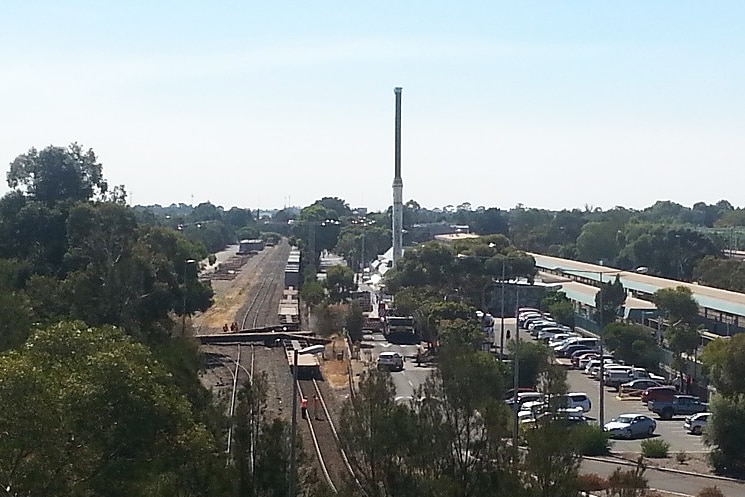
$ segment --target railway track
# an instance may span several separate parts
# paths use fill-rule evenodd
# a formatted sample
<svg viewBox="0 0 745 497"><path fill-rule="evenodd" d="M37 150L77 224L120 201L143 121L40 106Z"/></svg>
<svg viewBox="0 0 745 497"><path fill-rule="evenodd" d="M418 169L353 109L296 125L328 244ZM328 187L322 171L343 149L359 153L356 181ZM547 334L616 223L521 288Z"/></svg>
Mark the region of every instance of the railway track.
<svg viewBox="0 0 745 497"><path fill-rule="evenodd" d="M301 398L308 399L307 423L321 472L329 486L335 493L349 482L351 478L356 479L352 468L346 455L341 447L339 436L317 380L298 380L298 388Z"/></svg>
<svg viewBox="0 0 745 497"><path fill-rule="evenodd" d="M301 430L301 436L309 437L314 450L322 474L331 489L336 492L355 476L347 458L340 446L338 434L323 396L322 389L316 380L299 380L298 387L300 397L309 399L307 430ZM241 329L255 328L279 324L277 312L281 292L284 287L284 270L289 254L289 246L284 243L269 251L265 249L259 256L256 282L247 291L245 307L241 310L239 324ZM252 378L256 351L252 345L237 345L228 355L234 360L222 363L231 371L232 385L229 402L229 419L233 419L237 402L237 393L241 383L241 378ZM226 451L229 463L234 440L232 420L227 435Z"/></svg>
<svg viewBox="0 0 745 497"><path fill-rule="evenodd" d="M228 430L226 448L225 452L228 456L228 461L231 460L234 426L233 420L235 412L237 400L237 393L242 383L238 381L243 376L245 380L252 380L254 375L255 350L253 345L236 344L236 355L229 354L232 359L232 363L223 364L230 372L232 376L232 385L228 412L228 416L231 421ZM249 363L248 367L243 363L247 360ZM245 349L247 349L248 355L248 359L246 358Z"/></svg>
<svg viewBox="0 0 745 497"><path fill-rule="evenodd" d="M278 324L277 311L280 281L289 251L288 244L284 243L277 246L274 250L261 252L263 256L259 278L260 284L250 289L250 293L247 297L248 304L244 311L240 324L240 329L254 328Z"/></svg>

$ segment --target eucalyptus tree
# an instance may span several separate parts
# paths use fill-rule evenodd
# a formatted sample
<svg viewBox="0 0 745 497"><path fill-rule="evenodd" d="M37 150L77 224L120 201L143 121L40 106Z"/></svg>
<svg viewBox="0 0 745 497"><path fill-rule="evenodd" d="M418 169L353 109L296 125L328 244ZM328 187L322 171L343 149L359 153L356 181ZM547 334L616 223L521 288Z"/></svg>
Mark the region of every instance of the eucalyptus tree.
<svg viewBox="0 0 745 497"><path fill-rule="evenodd" d="M143 345L135 343L121 332L110 327L90 328L80 323L64 323L36 332L23 347L0 356L0 484L12 495L126 496L131 495L212 495L225 491L220 452L214 438L204 425L196 421L190 403L174 383L169 373Z"/></svg>

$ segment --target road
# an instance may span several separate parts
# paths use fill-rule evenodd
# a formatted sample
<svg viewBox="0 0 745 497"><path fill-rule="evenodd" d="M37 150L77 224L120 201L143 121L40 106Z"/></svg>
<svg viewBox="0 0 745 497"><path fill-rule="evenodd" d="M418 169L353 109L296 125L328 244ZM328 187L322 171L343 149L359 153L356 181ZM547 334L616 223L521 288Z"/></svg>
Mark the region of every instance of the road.
<svg viewBox="0 0 745 497"><path fill-rule="evenodd" d="M396 399L400 401L414 397L416 391L425 381L428 376L434 368L431 366L416 366L417 345L402 345L389 343L384 337L382 333L377 332L364 335L361 348L363 356L366 360L374 363L381 352L385 351L398 352L405 358L403 371L390 373L395 386L397 394Z"/></svg>
<svg viewBox="0 0 745 497"><path fill-rule="evenodd" d="M648 467L645 473L650 488L692 496L697 495L702 488L716 486L728 497L745 496L745 483L722 480L662 471ZM581 473L595 473L604 477L609 477L618 466L617 464L587 460L582 461ZM621 466L622 470L633 469L628 466Z"/></svg>

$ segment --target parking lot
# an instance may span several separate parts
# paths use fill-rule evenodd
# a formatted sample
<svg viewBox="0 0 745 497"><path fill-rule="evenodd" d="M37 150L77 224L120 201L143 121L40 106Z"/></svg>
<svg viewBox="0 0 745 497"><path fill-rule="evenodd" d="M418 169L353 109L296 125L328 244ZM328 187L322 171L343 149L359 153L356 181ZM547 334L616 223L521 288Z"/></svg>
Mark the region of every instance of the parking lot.
<svg viewBox="0 0 745 497"><path fill-rule="evenodd" d="M605 423L621 414L636 413L648 415L657 422L655 436L663 439L669 443L671 453L683 451L688 453L705 452L710 450L703 444L701 436L687 434L683 428L684 417L676 417L668 421L661 420L657 415L648 411L646 405L637 399L618 400L615 389L605 388ZM592 399L592 408L587 416L597 421L599 414L599 382L584 375L583 371L568 369L568 381L571 392L584 392ZM614 440L613 450L623 452L641 452L641 438L632 440Z"/></svg>

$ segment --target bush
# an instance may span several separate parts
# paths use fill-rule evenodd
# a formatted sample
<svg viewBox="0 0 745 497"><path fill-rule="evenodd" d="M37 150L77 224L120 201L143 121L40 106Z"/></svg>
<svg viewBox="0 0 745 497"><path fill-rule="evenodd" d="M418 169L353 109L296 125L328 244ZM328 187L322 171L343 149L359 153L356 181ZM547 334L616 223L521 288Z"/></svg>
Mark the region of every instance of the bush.
<svg viewBox="0 0 745 497"><path fill-rule="evenodd" d="M604 478L597 474L582 474L577 477L577 481L579 490L585 492L591 492L603 490L607 489L609 485L608 480Z"/></svg>
<svg viewBox="0 0 745 497"><path fill-rule="evenodd" d="M641 442L642 456L650 458L664 458L668 457L669 451L669 443L661 439L649 439Z"/></svg>
<svg viewBox="0 0 745 497"><path fill-rule="evenodd" d="M587 456L598 456L608 454L610 450L610 441L608 433L600 427L596 425L577 426L574 430L574 437L577 451L581 454Z"/></svg>
<svg viewBox="0 0 745 497"><path fill-rule="evenodd" d="M648 482L644 475L646 468L643 462L643 457L639 457L635 468L627 470L622 470L619 466L608 479L609 486L607 491L607 495L617 497L641 497L646 495L648 490Z"/></svg>
<svg viewBox="0 0 745 497"><path fill-rule="evenodd" d="M676 461L680 464L686 464L688 457L687 453L685 451L681 451L677 453L676 453L675 457Z"/></svg>
<svg viewBox="0 0 745 497"><path fill-rule="evenodd" d="M697 495L697 497L725 497L723 492L715 486L713 487L706 487L701 490Z"/></svg>

